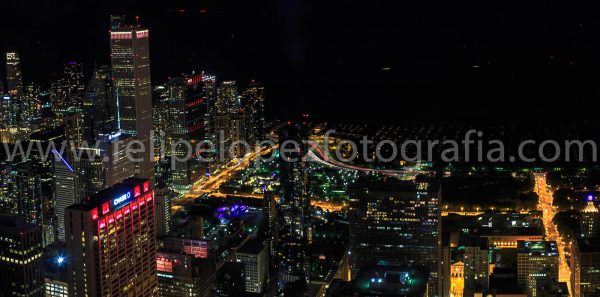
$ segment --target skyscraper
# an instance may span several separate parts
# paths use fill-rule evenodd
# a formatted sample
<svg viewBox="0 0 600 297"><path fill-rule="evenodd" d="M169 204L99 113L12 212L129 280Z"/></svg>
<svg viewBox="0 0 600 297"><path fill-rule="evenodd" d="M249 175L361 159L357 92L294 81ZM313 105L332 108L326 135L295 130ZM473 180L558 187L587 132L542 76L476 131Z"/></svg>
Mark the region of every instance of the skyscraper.
<svg viewBox="0 0 600 297"><path fill-rule="evenodd" d="M264 109L265 97L265 91L264 87L254 80L252 80L247 88L243 91L242 98L242 103L249 118L249 141L251 142L263 140L265 136L265 113Z"/></svg>
<svg viewBox="0 0 600 297"><path fill-rule="evenodd" d="M23 85L20 60L18 53L14 52L6 52L6 60L7 90L10 97L11 124L15 126L23 126L23 120L24 122L23 113L26 107L23 96Z"/></svg>
<svg viewBox="0 0 600 297"><path fill-rule="evenodd" d="M279 138L280 144L289 141L294 141L301 147L280 147L280 155L279 166L280 170L281 196L278 207L278 256L278 285L281 290L286 284L301 281L308 285L310 281L310 248L311 234L309 204L310 200L307 192L308 176L306 165L302 159L306 151L301 141L306 135L306 127L298 123L291 123L280 130Z"/></svg>
<svg viewBox="0 0 600 297"><path fill-rule="evenodd" d="M125 24L124 18L112 16L111 21L112 26L110 36L112 72L116 97L117 115L117 127L125 133L136 137L144 148L138 157L143 160L136 164L136 176L148 179L154 183L154 159L150 144L150 139L152 128L152 96L150 72L149 29L141 28L138 24L132 25Z"/></svg>
<svg viewBox="0 0 600 297"><path fill-rule="evenodd" d="M580 238L573 241L571 247L572 255L570 259L571 284L572 296L576 297L587 296L592 296L592 294L600 289L600 237L594 238Z"/></svg>
<svg viewBox="0 0 600 297"><path fill-rule="evenodd" d="M112 82L112 75L110 69L105 65L94 70L92 77L88 83L85 96L83 102L83 108L85 115L85 120L84 139L90 144L94 143L99 134L104 133L108 133L117 131L116 114L116 104Z"/></svg>
<svg viewBox="0 0 600 297"><path fill-rule="evenodd" d="M582 216L581 225L581 232L584 237L596 237L600 236L600 214L599 210L595 207L594 203L594 199L592 195L587 196L587 203L585 208L581 212L581 218Z"/></svg>
<svg viewBox="0 0 600 297"><path fill-rule="evenodd" d="M244 264L244 268L246 276L245 289L246 293L255 293L262 294L267 281L268 252L266 247L256 239L250 239L237 251L235 256L237 261Z"/></svg>
<svg viewBox="0 0 600 297"><path fill-rule="evenodd" d="M85 87L83 71L83 64L76 62L70 62L65 64L63 73L58 78L52 82L51 89L51 98L53 102L53 111L62 114L81 112L83 107L83 100L85 91Z"/></svg>
<svg viewBox="0 0 600 297"><path fill-rule="evenodd" d="M41 228L33 224L23 222L13 217L2 217L0 219L0 263L3 271L3 275L0 279L0 292L5 296L16 296L39 297L44 296L44 284L41 261L43 249L42 246L42 235Z"/></svg>
<svg viewBox="0 0 600 297"><path fill-rule="evenodd" d="M263 224L262 228L263 232L261 235L265 240L266 238L268 253L269 275L269 279L274 279L273 275L277 273L277 261L278 255L277 251L278 239L277 218L276 201L274 193L270 192L265 192L263 199Z"/></svg>
<svg viewBox="0 0 600 297"><path fill-rule="evenodd" d="M558 281L558 273L559 265L558 250L556 242L552 241L519 241L517 248L517 267L518 285L526 290L528 297L538 297L537 290L538 284L544 283L550 281Z"/></svg>
<svg viewBox="0 0 600 297"><path fill-rule="evenodd" d="M6 66L7 90L9 94L13 96L20 97L23 93L23 86L21 70L20 59L18 53L14 52L6 52Z"/></svg>
<svg viewBox="0 0 600 297"><path fill-rule="evenodd" d="M70 258L68 262L69 290L75 296L156 296L157 290L154 193L148 180L132 178L95 194L81 204L71 205L66 212L66 239L67 253Z"/></svg>
<svg viewBox="0 0 600 297"><path fill-rule="evenodd" d="M70 151L66 151L63 155L54 156L54 170L55 190L54 194L55 198L55 213L57 220L57 231L58 240L65 241L65 209L69 206L80 202L77 196L75 183L76 175L75 171L69 160L71 160ZM56 154L60 154L57 151Z"/></svg>
<svg viewBox="0 0 600 297"><path fill-rule="evenodd" d="M211 246L209 242L195 239L188 239L170 237L166 238L164 248L159 249L156 260L157 265L159 288L159 296L163 297L178 297L182 296L197 297L209 297L215 282L216 263L215 254L215 248Z"/></svg>
<svg viewBox="0 0 600 297"><path fill-rule="evenodd" d="M167 85L167 96L164 111L167 115L166 136L167 154L176 159L175 166L172 170L172 185L173 189L179 192L185 192L191 189L192 184L200 178L205 171L202 167L206 164L201 164L195 151L186 146L186 143L197 144L206 139L206 132L204 120L203 118L206 112L206 99L203 76L203 73L183 78L182 77L172 78Z"/></svg>
<svg viewBox="0 0 600 297"><path fill-rule="evenodd" d="M426 267L429 271L428 288L429 296L441 296L439 281L440 269L439 260L441 255L440 238L440 210L439 206L441 198L439 185L432 181L421 180L413 182L404 182L395 180L379 181L365 181L360 181L349 190L350 201L349 216L349 241L350 263L353 278L363 265L370 265L383 261L411 264Z"/></svg>

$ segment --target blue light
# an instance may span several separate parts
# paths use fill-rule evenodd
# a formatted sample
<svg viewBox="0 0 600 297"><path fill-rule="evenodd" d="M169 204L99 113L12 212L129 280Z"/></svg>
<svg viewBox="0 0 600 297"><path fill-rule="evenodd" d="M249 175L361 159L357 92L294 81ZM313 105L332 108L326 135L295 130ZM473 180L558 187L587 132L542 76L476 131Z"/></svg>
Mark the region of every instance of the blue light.
<svg viewBox="0 0 600 297"><path fill-rule="evenodd" d="M593 194L592 196L591 194L587 196L587 200L589 201L593 201L594 199Z"/></svg>
<svg viewBox="0 0 600 297"><path fill-rule="evenodd" d="M52 149L52 152L59 157L62 161L68 168L71 172L74 172L74 170L70 164L66 161L58 151L55 150L57 149Z"/></svg>
<svg viewBox="0 0 600 297"><path fill-rule="evenodd" d="M127 205L123 203L126 202L130 200L133 195L132 195L131 191L126 192L128 193L123 194L120 196L113 199L112 202L113 206L116 207L120 205L122 205L120 206Z"/></svg>
<svg viewBox="0 0 600 297"><path fill-rule="evenodd" d="M64 263L65 259L63 256L58 256L56 260L56 263L60 266Z"/></svg>

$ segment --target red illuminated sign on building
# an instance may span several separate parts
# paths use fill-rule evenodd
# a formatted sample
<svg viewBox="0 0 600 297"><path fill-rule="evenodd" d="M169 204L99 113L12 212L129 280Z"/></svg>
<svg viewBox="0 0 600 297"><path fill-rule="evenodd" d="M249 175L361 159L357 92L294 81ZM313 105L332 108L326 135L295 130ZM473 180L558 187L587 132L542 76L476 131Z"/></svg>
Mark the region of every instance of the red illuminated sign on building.
<svg viewBox="0 0 600 297"><path fill-rule="evenodd" d="M103 215L107 214L110 210L109 206L109 202L104 202L102 205L102 213Z"/></svg>
<svg viewBox="0 0 600 297"><path fill-rule="evenodd" d="M195 240L185 240L183 244L184 246L184 253L191 255L194 255L195 258L200 258L204 259L208 258L208 246L207 242L203 241Z"/></svg>
<svg viewBox="0 0 600 297"><path fill-rule="evenodd" d="M95 208L90 211L92 219L95 220L99 219L98 218L98 208Z"/></svg>
<svg viewBox="0 0 600 297"><path fill-rule="evenodd" d="M169 273L173 272L173 262L169 259L158 257L157 260L157 270L163 272L169 272Z"/></svg>

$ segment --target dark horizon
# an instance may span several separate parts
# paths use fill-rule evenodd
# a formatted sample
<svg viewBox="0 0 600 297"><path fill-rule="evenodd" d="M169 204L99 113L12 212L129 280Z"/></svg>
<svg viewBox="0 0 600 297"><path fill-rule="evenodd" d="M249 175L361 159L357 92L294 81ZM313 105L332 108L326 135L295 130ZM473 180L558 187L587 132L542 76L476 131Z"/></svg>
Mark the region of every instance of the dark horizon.
<svg viewBox="0 0 600 297"><path fill-rule="evenodd" d="M76 1L23 1L9 0L3 6L8 13L0 22L4 29L0 51L15 50L21 54L24 81L48 85L52 73L60 73L63 64L71 60L82 61L88 75L95 64L109 64L108 28L110 14L139 15L141 24L151 29L152 80L156 85L179 73L204 70L217 76L217 80L237 80L240 88L250 79L261 81L267 88L267 114L283 118L290 117L300 111L309 111L317 121L368 122L374 123L420 121L526 122L588 121L590 114L581 111L580 106L599 96L595 81L600 78L594 70L600 68L599 24L594 14L594 5L551 2L523 3L514 0L497 4L472 1L456 4L437 1L429 5L415 3L340 1L321 3L314 1L294 0L283 4L273 0L257 0L240 3L232 1L180 1L153 3L142 1L107 1L88 3Z"/></svg>

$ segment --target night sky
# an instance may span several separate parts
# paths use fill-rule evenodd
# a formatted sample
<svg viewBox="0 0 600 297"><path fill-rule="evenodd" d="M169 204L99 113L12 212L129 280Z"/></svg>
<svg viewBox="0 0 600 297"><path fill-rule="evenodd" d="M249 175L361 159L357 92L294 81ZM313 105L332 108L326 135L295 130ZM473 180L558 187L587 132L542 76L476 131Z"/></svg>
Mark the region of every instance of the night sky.
<svg viewBox="0 0 600 297"><path fill-rule="evenodd" d="M21 55L24 79L48 85L51 73L60 72L63 63L72 60L83 61L88 72L97 64L109 63L108 26L110 14L140 15L142 24L151 28L152 80L161 84L170 76L196 69L216 74L219 80L236 79L242 83L253 78L263 82L268 91L268 114L285 118L302 111L308 111L318 120L381 122L449 120L453 121L468 120L508 122L538 120L554 124L562 120L593 119L596 111L590 105L600 99L598 88L600 77L600 11L592 1L487 1L475 0L453 1L409 1L387 0L354 1L324 0L209 0L120 1L110 0L99 1L3 0L0 6L3 15L0 21L0 50L18 50Z"/></svg>

